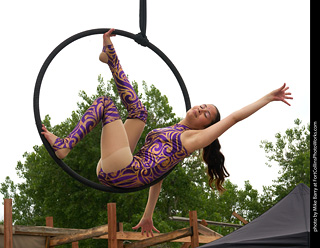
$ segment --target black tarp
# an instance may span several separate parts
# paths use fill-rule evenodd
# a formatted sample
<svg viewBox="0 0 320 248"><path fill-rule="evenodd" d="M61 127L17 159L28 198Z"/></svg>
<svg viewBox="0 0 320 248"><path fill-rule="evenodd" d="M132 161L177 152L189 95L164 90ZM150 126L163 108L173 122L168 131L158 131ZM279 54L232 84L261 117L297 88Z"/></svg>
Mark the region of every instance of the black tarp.
<svg viewBox="0 0 320 248"><path fill-rule="evenodd" d="M299 184L285 197L263 214L246 225L222 238L202 246L201 248L209 247L216 248L227 248L246 247L253 248L282 247L293 247L297 248L302 247L309 247L310 225L310 188L304 184Z"/></svg>

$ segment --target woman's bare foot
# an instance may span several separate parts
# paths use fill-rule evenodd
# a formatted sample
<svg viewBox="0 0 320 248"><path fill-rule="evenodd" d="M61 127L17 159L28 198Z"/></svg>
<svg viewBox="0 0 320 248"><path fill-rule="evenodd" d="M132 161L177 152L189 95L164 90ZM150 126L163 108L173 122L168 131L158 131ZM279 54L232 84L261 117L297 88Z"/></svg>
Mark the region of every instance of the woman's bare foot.
<svg viewBox="0 0 320 248"><path fill-rule="evenodd" d="M109 38L116 36L115 34L112 34L115 29L113 28L111 29L107 32L104 34L103 35L103 45L104 47L108 45L112 45L111 39Z"/></svg>
<svg viewBox="0 0 320 248"><path fill-rule="evenodd" d="M43 134L51 146L53 147L53 146L55 142L58 137L52 133L48 131L44 125L42 125L42 130L44 131L40 133ZM65 158L71 150L72 149L67 148L64 148L57 150L55 153L58 158L61 159Z"/></svg>
<svg viewBox="0 0 320 248"><path fill-rule="evenodd" d="M113 34L112 33L115 29L111 28L113 29L111 29L103 35L103 46L105 50L108 45L112 45L111 39L110 38L115 36L117 35ZM108 56L105 52L104 50L103 52L101 52L99 56L99 60L104 63L108 63Z"/></svg>

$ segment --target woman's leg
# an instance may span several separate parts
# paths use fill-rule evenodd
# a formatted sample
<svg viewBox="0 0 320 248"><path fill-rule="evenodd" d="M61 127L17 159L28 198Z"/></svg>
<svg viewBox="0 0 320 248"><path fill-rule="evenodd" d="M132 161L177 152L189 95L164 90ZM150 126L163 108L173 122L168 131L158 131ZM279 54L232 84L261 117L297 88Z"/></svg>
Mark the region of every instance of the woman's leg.
<svg viewBox="0 0 320 248"><path fill-rule="evenodd" d="M57 156L62 160L69 152L75 146L102 120L101 151L101 158L97 170L97 175L101 167L105 173L116 171L125 167L131 162L133 157L131 152L127 135L125 128L121 120L117 109L112 100L108 97L104 96L97 98L84 114L74 129L66 138L62 139L52 134L43 126L43 133L55 151Z"/></svg>
<svg viewBox="0 0 320 248"><path fill-rule="evenodd" d="M104 35L103 51L100 55L100 60L103 62L108 64L114 78L118 91L120 97L123 104L126 108L128 112L128 116L126 121L124 125L127 135L130 146L131 152L133 152L145 126L147 119L147 110L139 99L122 68L112 43L110 39L111 34L113 30L111 30Z"/></svg>
<svg viewBox="0 0 320 248"><path fill-rule="evenodd" d="M61 159L63 159L77 143L81 141L101 120L104 127L109 126L107 125L116 121L120 121L120 122L123 127L117 108L109 97L102 96L96 99L84 114L76 126L73 130L66 138L62 139L56 136L51 133L43 126L43 133L55 151L57 156ZM118 137L121 142L122 136ZM116 138L114 142L117 142Z"/></svg>
<svg viewBox="0 0 320 248"><path fill-rule="evenodd" d="M130 147L129 142L126 131L123 124L121 120L116 121L111 123L103 127L101 137L101 158L99 162L98 167L100 165L104 173L108 173L117 171L128 166L132 162L133 156Z"/></svg>
<svg viewBox="0 0 320 248"><path fill-rule="evenodd" d="M104 173L114 172L127 166L130 164L133 158L132 154L141 135L145 126L147 119L147 110L139 99L122 68L110 38L111 34L114 30L111 30L103 35L103 50L99 58L104 63L108 64L113 76L121 100L128 112L127 120L123 126L117 125L117 122L107 125L110 127L103 130L101 140L101 158L97 167L97 174L99 174L102 168ZM122 135L127 137L127 143L120 144L119 142L116 147L112 142L114 133L121 133Z"/></svg>

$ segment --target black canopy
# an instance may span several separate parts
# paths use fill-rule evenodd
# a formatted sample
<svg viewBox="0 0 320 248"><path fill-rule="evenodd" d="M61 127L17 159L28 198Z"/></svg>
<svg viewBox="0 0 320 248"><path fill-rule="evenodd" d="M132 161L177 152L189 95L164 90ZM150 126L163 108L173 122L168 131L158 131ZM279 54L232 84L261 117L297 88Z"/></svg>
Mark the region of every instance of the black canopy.
<svg viewBox="0 0 320 248"><path fill-rule="evenodd" d="M214 248L245 247L253 248L282 247L309 247L310 221L310 188L304 184L299 184L285 197L263 214L246 225L222 238L202 246L200 248L210 247Z"/></svg>

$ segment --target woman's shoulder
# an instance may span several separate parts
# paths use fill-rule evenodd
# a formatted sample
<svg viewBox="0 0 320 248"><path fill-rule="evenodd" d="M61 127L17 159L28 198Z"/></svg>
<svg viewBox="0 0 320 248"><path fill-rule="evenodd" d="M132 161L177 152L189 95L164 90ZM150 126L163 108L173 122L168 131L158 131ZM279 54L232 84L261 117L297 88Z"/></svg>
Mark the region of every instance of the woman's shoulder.
<svg viewBox="0 0 320 248"><path fill-rule="evenodd" d="M185 130L181 135L180 139L182 144L188 152L189 153L191 154L192 153L196 150L198 150L194 148L195 140L196 142L195 138L197 135L201 130L197 130L190 129L186 130Z"/></svg>

